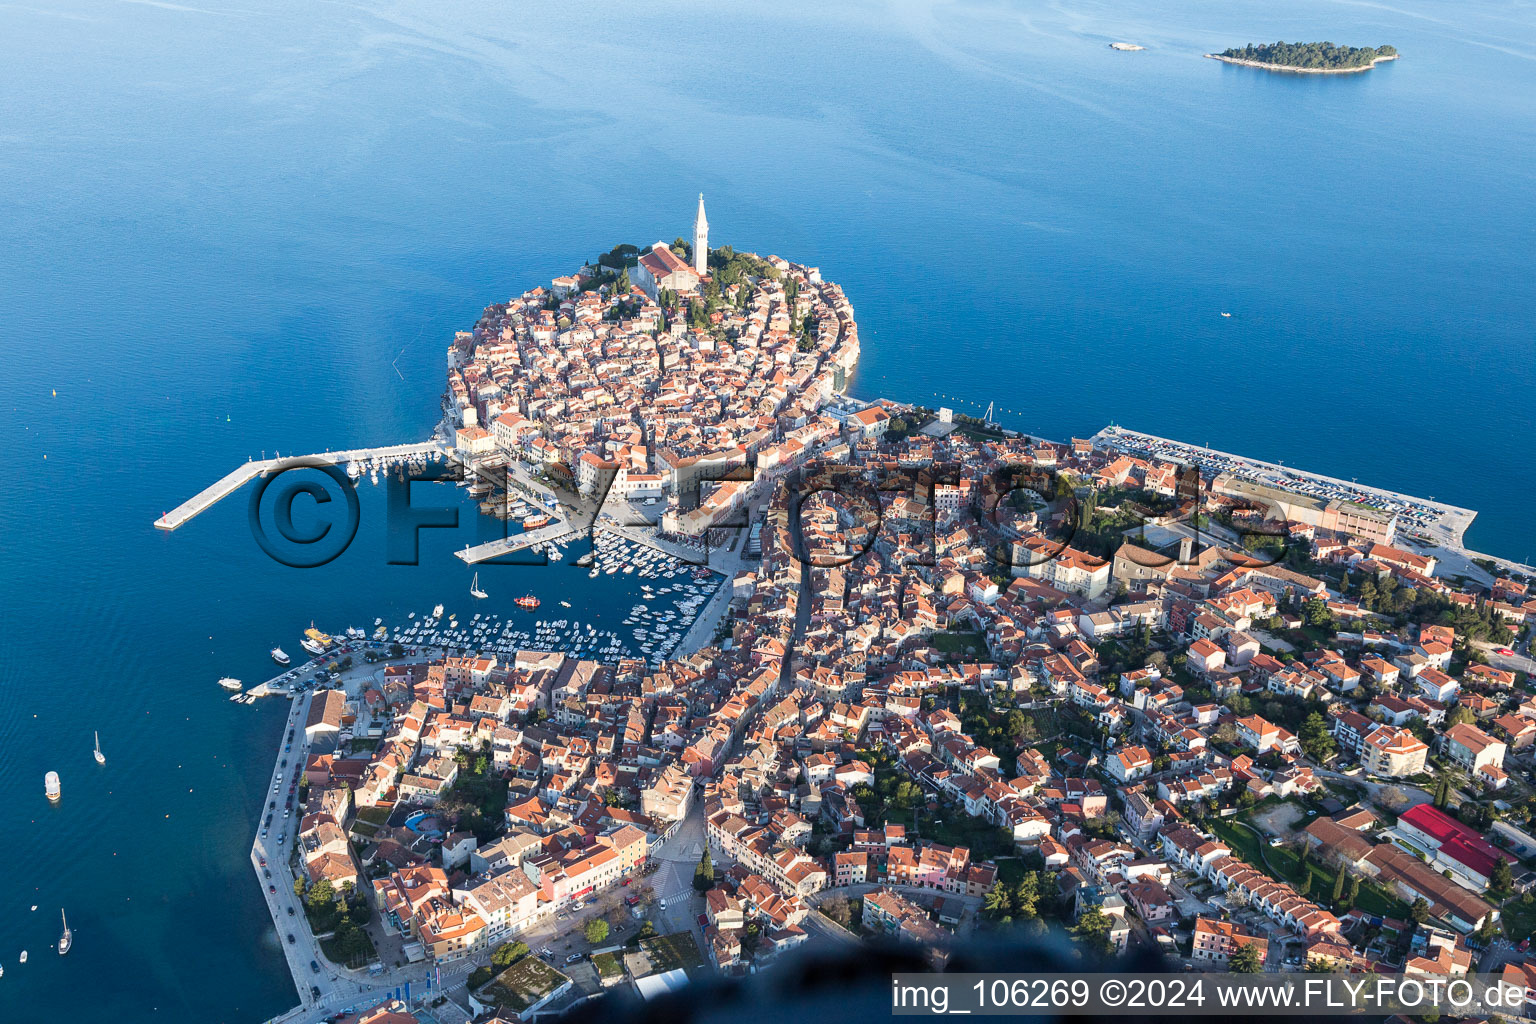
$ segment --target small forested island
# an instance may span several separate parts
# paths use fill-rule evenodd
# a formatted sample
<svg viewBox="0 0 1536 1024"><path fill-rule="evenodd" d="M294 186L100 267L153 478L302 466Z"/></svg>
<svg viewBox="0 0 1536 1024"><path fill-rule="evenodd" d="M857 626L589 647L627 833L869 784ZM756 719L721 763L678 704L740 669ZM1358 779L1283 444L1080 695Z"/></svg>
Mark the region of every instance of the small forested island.
<svg viewBox="0 0 1536 1024"><path fill-rule="evenodd" d="M1273 44L1249 44L1240 48L1230 48L1218 54L1206 54L1208 58L1271 70L1310 73L1348 73L1368 70L1380 61L1397 59L1398 53L1394 46L1364 47L1339 46L1330 42L1290 43L1281 41Z"/></svg>

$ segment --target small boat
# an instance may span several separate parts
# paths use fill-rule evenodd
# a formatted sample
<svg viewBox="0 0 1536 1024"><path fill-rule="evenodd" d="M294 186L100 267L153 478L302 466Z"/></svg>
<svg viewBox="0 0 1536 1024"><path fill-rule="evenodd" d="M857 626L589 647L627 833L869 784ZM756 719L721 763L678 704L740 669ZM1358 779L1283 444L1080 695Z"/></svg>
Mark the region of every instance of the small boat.
<svg viewBox="0 0 1536 1024"><path fill-rule="evenodd" d="M476 572L473 578L470 590L471 596L477 599L483 599L489 595L479 587L478 580L478 573Z"/></svg>
<svg viewBox="0 0 1536 1024"><path fill-rule="evenodd" d="M67 954L72 946L72 934L67 924L67 920L61 907L61 919L63 926L63 930L57 948L58 954L62 956Z"/></svg>
<svg viewBox="0 0 1536 1024"><path fill-rule="evenodd" d="M444 611L444 607L441 603L434 606L431 617L435 619L440 619L442 616Z"/></svg>
<svg viewBox="0 0 1536 1024"><path fill-rule="evenodd" d="M231 677L223 677L218 681L218 685L227 690L235 691L240 689L242 685L241 680Z"/></svg>
<svg viewBox="0 0 1536 1024"><path fill-rule="evenodd" d="M99 737L99 732L94 732L95 740L94 758L97 764L105 764L106 760L100 748Z"/></svg>
<svg viewBox="0 0 1536 1024"><path fill-rule="evenodd" d="M1233 315L1229 312L1221 312L1221 316L1225 318L1229 318Z"/></svg>
<svg viewBox="0 0 1536 1024"><path fill-rule="evenodd" d="M514 599L514 603L519 607L530 610L538 608L540 604L539 599L535 596L531 594Z"/></svg>
<svg viewBox="0 0 1536 1024"><path fill-rule="evenodd" d="M28 951L24 950L20 952L19 963L25 964L28 959Z"/></svg>
<svg viewBox="0 0 1536 1024"><path fill-rule="evenodd" d="M48 771L45 776L45 792L49 800L53 802L59 801L61 794L61 788L59 776L56 771Z"/></svg>
<svg viewBox="0 0 1536 1024"><path fill-rule="evenodd" d="M567 601L563 600L559 602L562 607L567 608L572 608L571 604Z"/></svg>

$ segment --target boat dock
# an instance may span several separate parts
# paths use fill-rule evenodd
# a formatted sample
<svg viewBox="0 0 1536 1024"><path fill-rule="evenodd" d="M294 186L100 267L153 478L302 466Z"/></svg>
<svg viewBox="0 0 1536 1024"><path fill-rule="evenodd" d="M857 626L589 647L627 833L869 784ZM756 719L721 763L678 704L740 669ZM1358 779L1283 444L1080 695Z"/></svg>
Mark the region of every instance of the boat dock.
<svg viewBox="0 0 1536 1024"><path fill-rule="evenodd" d="M575 535L577 531L564 522L558 521L536 529L471 547L456 553L457 557L471 565L543 543L557 543Z"/></svg>
<svg viewBox="0 0 1536 1024"><path fill-rule="evenodd" d="M224 498L238 490L249 481L298 458L323 460L340 465L355 461L405 458L428 455L445 450L437 440L414 443L325 453L317 455L249 461L154 521L154 526L160 530L171 531L177 529Z"/></svg>
<svg viewBox="0 0 1536 1024"><path fill-rule="evenodd" d="M1138 457L1193 464L1212 475L1227 473L1323 500L1332 498L1385 509L1397 514L1408 532L1440 546L1461 549L1463 536L1477 512L1431 499L1418 497L1245 456L1110 425L1091 437L1092 444Z"/></svg>

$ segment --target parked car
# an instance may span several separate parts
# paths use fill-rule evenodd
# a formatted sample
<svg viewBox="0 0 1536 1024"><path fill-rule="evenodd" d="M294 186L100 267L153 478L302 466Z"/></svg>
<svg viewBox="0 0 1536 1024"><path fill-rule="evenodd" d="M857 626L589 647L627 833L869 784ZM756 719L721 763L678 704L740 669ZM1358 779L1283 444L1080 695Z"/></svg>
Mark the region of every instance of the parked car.
<svg viewBox="0 0 1536 1024"><path fill-rule="evenodd" d="M269 894L275 895L276 889L274 885L269 885L268 890L269 888Z"/></svg>
<svg viewBox="0 0 1536 1024"><path fill-rule="evenodd" d="M263 873L265 878L270 879L271 877L271 873L269 869L263 869Z"/></svg>
<svg viewBox="0 0 1536 1024"><path fill-rule="evenodd" d="M287 937L287 941L291 944L296 944L296 938L293 933L288 933Z"/></svg>
<svg viewBox="0 0 1536 1024"><path fill-rule="evenodd" d="M312 972L318 974L320 971L320 966L317 961L311 959L310 965Z"/></svg>
<svg viewBox="0 0 1536 1024"><path fill-rule="evenodd" d="M572 964L581 961L583 958L583 954L577 953L573 953L566 958L566 964Z"/></svg>
<svg viewBox="0 0 1536 1024"><path fill-rule="evenodd" d="M294 916L295 914L294 908L291 906L287 908L288 916Z"/></svg>

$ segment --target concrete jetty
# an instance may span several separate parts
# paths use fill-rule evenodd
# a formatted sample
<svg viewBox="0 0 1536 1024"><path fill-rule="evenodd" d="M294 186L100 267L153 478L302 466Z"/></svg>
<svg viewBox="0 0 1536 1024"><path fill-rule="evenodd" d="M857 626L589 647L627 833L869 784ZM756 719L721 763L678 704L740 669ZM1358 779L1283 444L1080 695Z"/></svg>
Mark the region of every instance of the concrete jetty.
<svg viewBox="0 0 1536 1024"><path fill-rule="evenodd" d="M530 547L536 544L558 542L572 536L577 532L565 522L556 522L531 531L514 535L467 548L456 553L457 557L471 565Z"/></svg>
<svg viewBox="0 0 1536 1024"><path fill-rule="evenodd" d="M321 459L341 466L349 462L379 458L388 459L430 454L446 450L437 440L405 444L325 453L316 455L249 461L154 521L154 527L168 531L175 530L258 476L291 462L296 458Z"/></svg>

